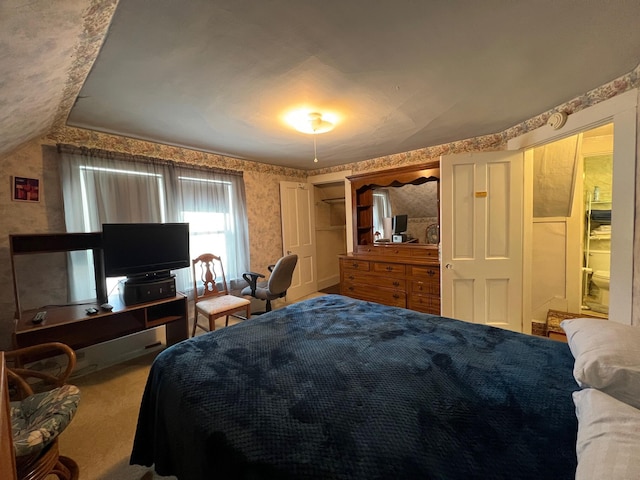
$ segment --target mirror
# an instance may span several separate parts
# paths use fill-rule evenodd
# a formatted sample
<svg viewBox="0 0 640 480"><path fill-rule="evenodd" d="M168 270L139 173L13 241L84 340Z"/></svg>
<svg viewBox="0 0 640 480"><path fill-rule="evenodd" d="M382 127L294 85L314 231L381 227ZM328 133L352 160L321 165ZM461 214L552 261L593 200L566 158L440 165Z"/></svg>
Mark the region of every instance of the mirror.
<svg viewBox="0 0 640 480"><path fill-rule="evenodd" d="M437 181L427 181L419 185L411 184L383 187L373 187L374 202L373 221L374 236L376 240L386 239L390 240L393 232L391 219L396 215L407 215L407 224L406 235L409 240L413 240L417 243L438 244L439 221L438 183ZM379 236L374 233L379 232Z"/></svg>
<svg viewBox="0 0 640 480"><path fill-rule="evenodd" d="M402 237L401 242L409 245L424 244L437 245L439 237L439 162L431 162L426 164L409 166L350 176L353 206L354 246L379 245L387 245L393 242L393 230L388 219L396 215L407 215L406 237Z"/></svg>

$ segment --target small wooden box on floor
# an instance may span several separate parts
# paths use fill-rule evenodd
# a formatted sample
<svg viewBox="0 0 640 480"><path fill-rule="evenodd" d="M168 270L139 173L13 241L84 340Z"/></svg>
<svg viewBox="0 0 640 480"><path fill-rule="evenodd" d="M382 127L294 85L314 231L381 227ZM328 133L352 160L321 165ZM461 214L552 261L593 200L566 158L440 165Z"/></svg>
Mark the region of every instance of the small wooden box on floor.
<svg viewBox="0 0 640 480"><path fill-rule="evenodd" d="M602 320L608 320L605 318L579 313L575 313L552 310L548 310L546 321L546 334L548 338L564 342L567 342L567 338L565 333L560 324L564 319L583 318L594 318Z"/></svg>

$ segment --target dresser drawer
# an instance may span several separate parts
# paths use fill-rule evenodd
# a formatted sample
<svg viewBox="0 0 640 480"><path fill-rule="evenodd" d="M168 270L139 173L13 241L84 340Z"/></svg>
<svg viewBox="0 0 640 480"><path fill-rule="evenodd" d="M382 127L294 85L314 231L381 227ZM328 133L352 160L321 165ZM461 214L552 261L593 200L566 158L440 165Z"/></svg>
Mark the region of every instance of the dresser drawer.
<svg viewBox="0 0 640 480"><path fill-rule="evenodd" d="M428 295L420 295L412 293L409 300L408 308L425 313L428 313L436 315L440 315L440 298L436 296Z"/></svg>
<svg viewBox="0 0 640 480"><path fill-rule="evenodd" d="M341 259L341 264L344 269L347 270L366 271L364 272L370 271L370 263L369 261L353 259Z"/></svg>
<svg viewBox="0 0 640 480"><path fill-rule="evenodd" d="M423 277L429 279L436 278L439 282L440 270L439 266L417 266L413 265L408 267L410 270L409 275L416 277Z"/></svg>
<svg viewBox="0 0 640 480"><path fill-rule="evenodd" d="M377 286L405 291L407 290L407 282L402 278L397 278L364 272L352 271L344 271L341 283L346 285L361 284L371 286Z"/></svg>
<svg viewBox="0 0 640 480"><path fill-rule="evenodd" d="M350 284L341 287L342 294L350 297L397 307L406 308L406 293L402 291L393 289L386 289L378 286L355 284Z"/></svg>
<svg viewBox="0 0 640 480"><path fill-rule="evenodd" d="M438 256L439 258L437 246L433 248L416 250L411 250L411 255L415 257L420 257L432 259L436 262L438 261Z"/></svg>
<svg viewBox="0 0 640 480"><path fill-rule="evenodd" d="M379 262L372 262L371 270L376 273L380 274L389 275L391 274L404 276L406 271L404 264L387 263Z"/></svg>
<svg viewBox="0 0 640 480"><path fill-rule="evenodd" d="M438 297L440 294L440 284L437 278L432 280L415 280L411 281L411 291L417 294L437 295Z"/></svg>

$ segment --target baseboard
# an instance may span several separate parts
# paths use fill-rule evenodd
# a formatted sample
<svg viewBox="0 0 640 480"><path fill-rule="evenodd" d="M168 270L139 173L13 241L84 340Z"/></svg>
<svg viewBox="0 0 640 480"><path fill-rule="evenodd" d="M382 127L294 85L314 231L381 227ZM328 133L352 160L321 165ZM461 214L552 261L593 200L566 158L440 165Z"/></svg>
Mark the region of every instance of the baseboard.
<svg viewBox="0 0 640 480"><path fill-rule="evenodd" d="M318 290L321 290L332 286L340 283L340 278L339 274L337 274L332 276L321 279L318 280Z"/></svg>

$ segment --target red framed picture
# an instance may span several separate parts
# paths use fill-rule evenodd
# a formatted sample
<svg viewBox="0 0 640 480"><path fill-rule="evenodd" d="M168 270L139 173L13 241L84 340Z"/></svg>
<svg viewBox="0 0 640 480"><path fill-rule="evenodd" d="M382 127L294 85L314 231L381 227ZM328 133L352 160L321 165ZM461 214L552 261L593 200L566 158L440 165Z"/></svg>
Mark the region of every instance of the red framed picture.
<svg viewBox="0 0 640 480"><path fill-rule="evenodd" d="M36 178L31 178L14 176L12 179L12 198L14 201L31 202L39 202L41 193L40 190L40 180Z"/></svg>

